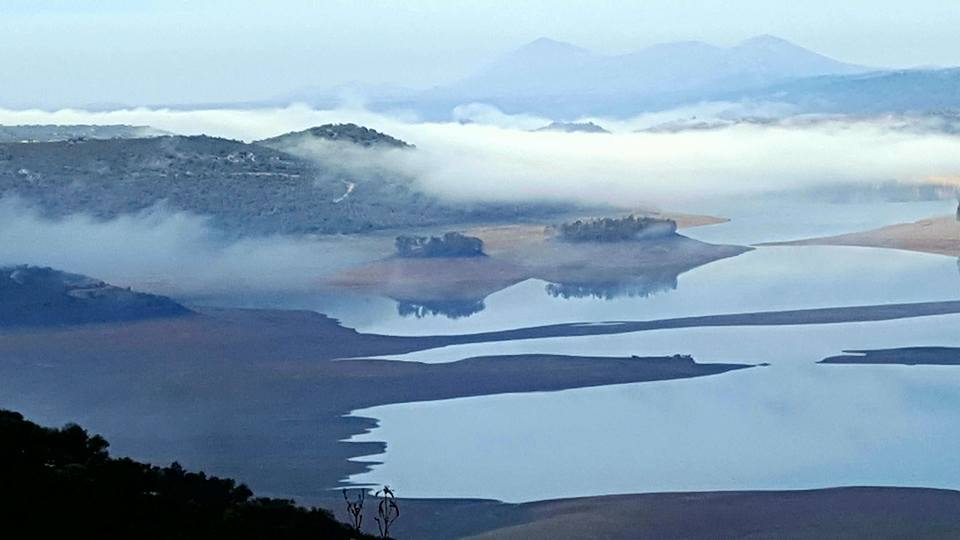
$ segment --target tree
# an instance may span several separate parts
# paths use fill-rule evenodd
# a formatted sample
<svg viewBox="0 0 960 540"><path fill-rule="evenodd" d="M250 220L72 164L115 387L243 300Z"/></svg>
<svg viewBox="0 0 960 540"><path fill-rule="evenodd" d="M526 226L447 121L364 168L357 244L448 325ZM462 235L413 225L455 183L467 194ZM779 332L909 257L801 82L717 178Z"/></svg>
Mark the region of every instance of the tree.
<svg viewBox="0 0 960 540"><path fill-rule="evenodd" d="M401 235L396 238L395 245L398 255L407 258L453 257L470 257L483 256L483 242L480 238L469 236L456 232L448 232L440 237L432 236L421 236Z"/></svg>
<svg viewBox="0 0 960 540"><path fill-rule="evenodd" d="M176 462L167 467L159 467L124 458L110 458L106 440L73 424L57 429L46 428L25 420L18 412L0 410L0 536L7 538L136 538L140 539L199 538L252 540L267 539L293 540L322 538L333 539L371 538L338 521L325 509L299 507L291 500L254 497L251 490L233 480L188 471Z"/></svg>
<svg viewBox="0 0 960 540"><path fill-rule="evenodd" d="M572 242L614 242L667 237L676 233L677 228L676 221L646 217L638 217L631 215L623 218L603 218L583 220L579 219L573 222L561 224L558 228L560 239Z"/></svg>
<svg viewBox="0 0 960 540"><path fill-rule="evenodd" d="M378 524L381 539L385 540L390 538L389 533L390 527L400 514L399 507L396 502L394 493L389 486L384 486L382 489L377 491L376 495L380 500L378 507L378 515L375 519Z"/></svg>

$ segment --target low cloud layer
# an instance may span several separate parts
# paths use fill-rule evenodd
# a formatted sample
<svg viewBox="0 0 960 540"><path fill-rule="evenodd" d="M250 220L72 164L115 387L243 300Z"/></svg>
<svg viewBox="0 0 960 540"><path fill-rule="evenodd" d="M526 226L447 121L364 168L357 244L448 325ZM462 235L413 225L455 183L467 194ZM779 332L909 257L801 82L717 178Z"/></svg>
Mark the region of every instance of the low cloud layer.
<svg viewBox="0 0 960 540"><path fill-rule="evenodd" d="M273 291L314 291L333 273L364 260L389 253L389 244L375 239L370 240L329 238L319 239L276 237L223 241L209 227L205 218L157 207L144 212L102 222L82 214L59 220L45 219L22 201L6 198L0 201L0 265L27 264L52 267L96 277L117 285L178 297L233 292L254 294Z"/></svg>
<svg viewBox="0 0 960 540"><path fill-rule="evenodd" d="M960 174L960 137L935 133L902 132L874 123L827 123L801 127L742 124L720 129L683 131L676 133L616 133L612 134L536 133L478 125L425 124L416 129L422 151L408 156L402 165L431 191L458 198L530 199L539 197L627 205L650 204L665 205L682 200L793 189L834 182L873 183L888 181L924 182L936 177L949 178Z"/></svg>
<svg viewBox="0 0 960 540"><path fill-rule="evenodd" d="M427 191L454 200L546 200L612 204L620 207L657 206L669 210L673 204L722 196L748 197L759 192L805 187L832 182L873 183L888 181L956 183L960 170L960 136L947 134L930 119L793 119L785 122L735 123L725 127L674 132L635 132L638 128L727 110L714 104L713 109L675 111L618 123L589 118L615 132L610 134L531 132L546 119L512 116L476 107L470 123L427 123L359 110L317 111L302 106L271 110L221 110L181 111L137 109L100 113L68 110L55 112L0 110L0 124L124 124L147 125L177 133L210 135L253 140L325 123L350 122L366 125L416 144L416 151L368 151L318 144L316 156L344 167L393 169L413 178ZM281 237L226 241L212 231L205 218L160 207L104 223L82 214L55 221L42 218L28 204L9 197L0 199L0 264L37 264L88 274L117 284L178 297L233 291L257 292L315 290L326 277L353 264L390 254L389 237L321 240Z"/></svg>
<svg viewBox="0 0 960 540"><path fill-rule="evenodd" d="M721 128L652 133L635 130L670 121L704 120L746 112L762 112L762 107L732 109L730 104L706 104L698 108L659 113L622 122L588 118L615 132L611 134L530 132L548 120L523 115L509 116L486 106L473 105L459 111L466 123L423 123L398 115L381 115L362 110L319 111L300 106L279 109L182 111L137 109L107 112L65 111L0 111L0 124L53 123L141 124L183 134L205 134L252 140L330 122L356 122L415 143L418 151L367 157L381 165L395 168L417 179L427 191L455 199L528 200L542 199L614 204L622 206L649 205L667 206L676 201L723 195L749 195L765 191L796 188L832 182L873 183L895 180L908 182L949 181L960 174L960 137L928 129L925 121L880 119L830 120L771 123L740 123ZM904 123L916 122L916 129L904 129Z"/></svg>

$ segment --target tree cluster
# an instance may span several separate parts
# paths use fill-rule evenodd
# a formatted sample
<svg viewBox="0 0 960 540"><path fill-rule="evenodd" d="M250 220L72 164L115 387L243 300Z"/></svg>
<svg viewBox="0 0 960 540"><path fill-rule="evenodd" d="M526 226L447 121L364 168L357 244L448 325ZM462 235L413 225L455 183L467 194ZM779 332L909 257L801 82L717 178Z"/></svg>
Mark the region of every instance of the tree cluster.
<svg viewBox="0 0 960 540"><path fill-rule="evenodd" d="M677 229L676 223L672 220L644 217L638 217L631 215L623 218L604 218L581 220L563 224L557 227L560 239L572 242L615 242L666 237L675 234Z"/></svg>
<svg viewBox="0 0 960 540"><path fill-rule="evenodd" d="M79 426L69 425L61 429L46 428L26 420L18 412L0 411L0 538L28 538L249 539L334 539L369 538L336 521L327 510L298 507L291 500L258 498L245 486L234 481L186 471L177 462L168 467L158 467L126 459L111 458L107 452L108 442L97 434L92 436Z"/></svg>
<svg viewBox="0 0 960 540"><path fill-rule="evenodd" d="M432 236L431 237L406 235L398 236L395 243L397 253L400 257L413 258L444 257L473 257L484 256L482 239L455 232L448 232L440 237Z"/></svg>

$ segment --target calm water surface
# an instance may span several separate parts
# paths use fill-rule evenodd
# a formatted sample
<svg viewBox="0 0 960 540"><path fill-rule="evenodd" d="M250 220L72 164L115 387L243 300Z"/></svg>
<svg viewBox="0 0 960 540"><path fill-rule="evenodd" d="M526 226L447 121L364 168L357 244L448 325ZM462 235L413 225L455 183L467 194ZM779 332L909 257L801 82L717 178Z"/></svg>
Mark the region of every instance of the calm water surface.
<svg viewBox="0 0 960 540"><path fill-rule="evenodd" d="M847 349L935 345L960 347L960 315L947 315L894 321L829 325L676 329L610 336L560 338L458 346L395 357L404 361L445 362L482 354L535 353L610 355L691 353L701 362L767 363L771 365L704 378L541 393L516 394L386 406L354 412L381 420L380 428L353 439L387 441L387 453L370 458L384 463L351 480L402 486L404 496L489 497L512 501L639 491L806 488L835 485L870 484L960 487L960 368L925 366L822 366L814 362ZM427 318L413 319L383 313L352 319L365 330L392 333L460 333L561 322L654 319L692 315L900 302L960 299L960 274L953 258L888 250L834 247L764 248L691 271L679 277L677 287L645 298L563 299L545 295L545 283L531 280L489 296L484 311L466 319ZM949 213L952 203L888 205L828 205L743 213L732 223L687 231L692 236L711 242L749 243L845 232ZM344 323L350 325L351 313L343 312Z"/></svg>

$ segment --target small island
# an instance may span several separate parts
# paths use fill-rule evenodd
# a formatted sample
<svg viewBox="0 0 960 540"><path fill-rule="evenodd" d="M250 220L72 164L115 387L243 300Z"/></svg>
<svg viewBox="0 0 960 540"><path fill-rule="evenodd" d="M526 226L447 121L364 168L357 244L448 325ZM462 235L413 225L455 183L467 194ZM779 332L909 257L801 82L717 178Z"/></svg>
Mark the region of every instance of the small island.
<svg viewBox="0 0 960 540"><path fill-rule="evenodd" d="M601 218L581 220L562 224L556 228L560 240L570 242L617 242L664 238L676 235L678 225L673 220L630 215L622 218Z"/></svg>
<svg viewBox="0 0 960 540"><path fill-rule="evenodd" d="M425 236L403 235L397 237L395 243L398 256L404 258L429 258L452 257L480 257L485 256L483 249L483 241L477 237L469 236L456 232L448 232L440 236Z"/></svg>

